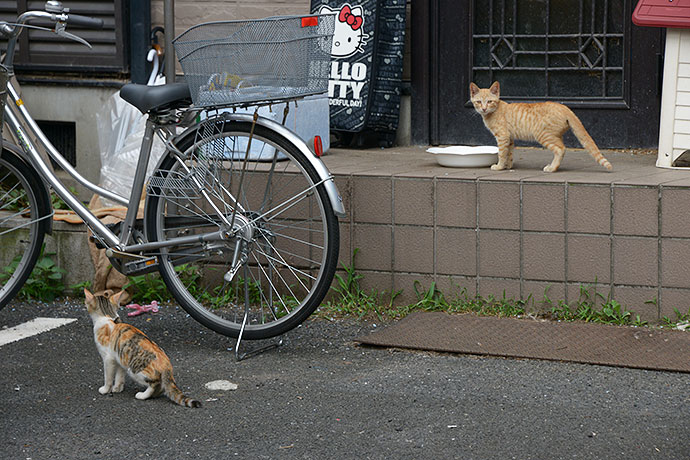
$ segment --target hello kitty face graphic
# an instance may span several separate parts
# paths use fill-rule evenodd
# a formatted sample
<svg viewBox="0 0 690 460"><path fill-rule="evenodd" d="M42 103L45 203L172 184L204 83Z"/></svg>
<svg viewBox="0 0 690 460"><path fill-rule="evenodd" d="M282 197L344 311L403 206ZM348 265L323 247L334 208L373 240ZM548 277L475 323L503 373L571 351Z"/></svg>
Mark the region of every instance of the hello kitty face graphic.
<svg viewBox="0 0 690 460"><path fill-rule="evenodd" d="M370 35L364 33L363 28L364 19L363 16L363 8L360 6L353 7L348 4L344 4L340 10L334 10L325 5L321 7L318 14L336 14L335 27L331 52L332 57L345 58L364 51L362 47L366 42Z"/></svg>

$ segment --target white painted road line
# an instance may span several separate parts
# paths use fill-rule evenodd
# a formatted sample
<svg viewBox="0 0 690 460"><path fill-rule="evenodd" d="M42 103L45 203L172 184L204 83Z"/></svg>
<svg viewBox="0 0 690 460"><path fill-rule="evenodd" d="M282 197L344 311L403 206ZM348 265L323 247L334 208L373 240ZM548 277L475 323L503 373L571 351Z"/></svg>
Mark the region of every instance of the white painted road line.
<svg viewBox="0 0 690 460"><path fill-rule="evenodd" d="M11 328L0 330L0 347L9 343L13 342L54 329L71 323L78 320L71 318L62 319L58 318L44 318L40 317Z"/></svg>

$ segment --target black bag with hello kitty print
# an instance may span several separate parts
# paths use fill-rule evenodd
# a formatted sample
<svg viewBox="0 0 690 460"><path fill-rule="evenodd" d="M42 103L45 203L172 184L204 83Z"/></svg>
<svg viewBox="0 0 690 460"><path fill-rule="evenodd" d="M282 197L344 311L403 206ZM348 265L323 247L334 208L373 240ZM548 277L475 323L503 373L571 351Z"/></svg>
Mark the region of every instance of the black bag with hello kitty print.
<svg viewBox="0 0 690 460"><path fill-rule="evenodd" d="M403 61L406 8L406 0L354 0L350 2L339 0L311 0L311 13L336 14L335 29L331 54L331 69L329 80L330 125L332 130L350 133L373 132L387 144L391 144L397 129L400 107L401 84Z"/></svg>

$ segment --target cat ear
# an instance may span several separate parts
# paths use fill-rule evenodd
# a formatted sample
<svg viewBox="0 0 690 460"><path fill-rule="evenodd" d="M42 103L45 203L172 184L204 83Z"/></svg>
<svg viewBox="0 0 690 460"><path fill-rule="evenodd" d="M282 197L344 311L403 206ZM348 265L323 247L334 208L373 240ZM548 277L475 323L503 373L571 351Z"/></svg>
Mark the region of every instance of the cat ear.
<svg viewBox="0 0 690 460"><path fill-rule="evenodd" d="M93 298L94 297L92 293L86 288L84 288L84 294L87 301L91 301Z"/></svg>
<svg viewBox="0 0 690 460"><path fill-rule="evenodd" d="M490 88L490 91L492 95L499 96L500 94L500 85L498 81L495 81Z"/></svg>
<svg viewBox="0 0 690 460"><path fill-rule="evenodd" d="M471 97L474 97L480 90L478 86L475 83L471 82L470 85L470 93Z"/></svg>
<svg viewBox="0 0 690 460"><path fill-rule="evenodd" d="M119 307L120 305L120 299L125 291L123 290L122 290L117 293L112 295L110 298L110 300L111 304Z"/></svg>

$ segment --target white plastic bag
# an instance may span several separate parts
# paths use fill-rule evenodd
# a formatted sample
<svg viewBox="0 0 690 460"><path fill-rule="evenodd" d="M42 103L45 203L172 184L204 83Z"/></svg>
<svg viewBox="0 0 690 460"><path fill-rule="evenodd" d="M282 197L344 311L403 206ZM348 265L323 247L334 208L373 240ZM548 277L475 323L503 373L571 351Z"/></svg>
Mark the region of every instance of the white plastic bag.
<svg viewBox="0 0 690 460"><path fill-rule="evenodd" d="M101 187L125 197L130 197L133 182L146 123L146 116L133 106L120 98L120 93L116 92L108 100L102 110L97 113L97 125L99 140L101 167L99 183ZM155 135L147 171L147 179L152 173L154 168L165 151L164 143ZM103 199L105 207L115 205ZM155 84L161 84L159 79Z"/></svg>

